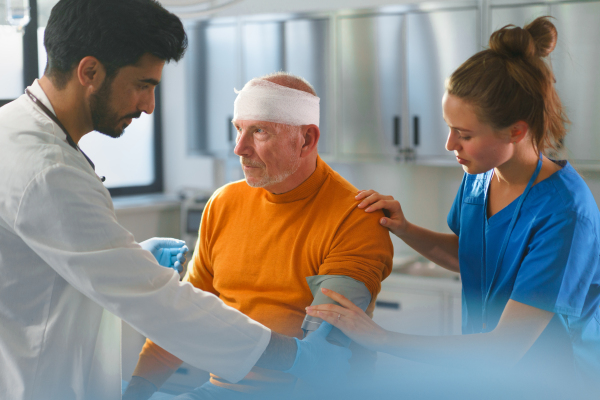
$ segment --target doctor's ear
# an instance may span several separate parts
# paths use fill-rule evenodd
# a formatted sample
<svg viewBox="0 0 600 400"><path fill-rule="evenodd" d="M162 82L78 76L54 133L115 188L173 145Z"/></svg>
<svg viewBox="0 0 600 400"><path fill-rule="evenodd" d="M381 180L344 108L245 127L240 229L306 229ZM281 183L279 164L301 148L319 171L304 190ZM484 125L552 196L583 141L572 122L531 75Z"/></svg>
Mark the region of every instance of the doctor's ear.
<svg viewBox="0 0 600 400"><path fill-rule="evenodd" d="M99 89L106 77L106 70L102 63L96 58L92 56L85 56L79 63L76 70L77 78L80 84L94 92Z"/></svg>

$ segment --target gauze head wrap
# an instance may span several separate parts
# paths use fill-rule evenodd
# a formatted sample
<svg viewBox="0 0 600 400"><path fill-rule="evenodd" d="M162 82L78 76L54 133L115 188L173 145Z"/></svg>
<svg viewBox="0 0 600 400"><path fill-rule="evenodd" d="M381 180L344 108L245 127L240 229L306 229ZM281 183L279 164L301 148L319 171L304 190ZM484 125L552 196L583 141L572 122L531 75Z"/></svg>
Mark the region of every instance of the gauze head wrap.
<svg viewBox="0 0 600 400"><path fill-rule="evenodd" d="M247 120L265 121L295 126L306 125L319 125L320 112L319 108L320 98L309 93L299 90L286 87L266 80L255 78L248 82L241 91L234 90L238 95L234 103L234 121Z"/></svg>

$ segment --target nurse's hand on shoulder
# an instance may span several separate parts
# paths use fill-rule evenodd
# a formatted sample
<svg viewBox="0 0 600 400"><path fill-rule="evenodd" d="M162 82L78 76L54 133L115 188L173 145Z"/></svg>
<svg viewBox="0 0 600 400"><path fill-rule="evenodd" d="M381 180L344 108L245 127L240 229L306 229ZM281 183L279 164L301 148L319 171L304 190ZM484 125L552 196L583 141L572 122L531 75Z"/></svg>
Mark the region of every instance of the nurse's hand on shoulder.
<svg viewBox="0 0 600 400"><path fill-rule="evenodd" d="M400 203L391 196L382 195L373 190L360 190L355 198L361 202L357 206L367 212L373 212L377 210L382 210L385 216L379 220L381 225L387 228L394 234L399 235L406 230L407 222L402 210Z"/></svg>
<svg viewBox="0 0 600 400"><path fill-rule="evenodd" d="M145 250L150 251L160 265L167 268L171 268L180 273L183 269L183 265L186 260L185 256L188 250L188 248L184 241L170 238L152 238L140 243L140 246Z"/></svg>
<svg viewBox="0 0 600 400"><path fill-rule="evenodd" d="M321 288L322 292L340 304L341 306L334 304L325 304L314 306L310 306L306 308L307 314L324 320L335 326L351 339L362 346L370 349L374 351L378 351L385 347L388 332L375 323L364 311L342 295L329 289Z"/></svg>

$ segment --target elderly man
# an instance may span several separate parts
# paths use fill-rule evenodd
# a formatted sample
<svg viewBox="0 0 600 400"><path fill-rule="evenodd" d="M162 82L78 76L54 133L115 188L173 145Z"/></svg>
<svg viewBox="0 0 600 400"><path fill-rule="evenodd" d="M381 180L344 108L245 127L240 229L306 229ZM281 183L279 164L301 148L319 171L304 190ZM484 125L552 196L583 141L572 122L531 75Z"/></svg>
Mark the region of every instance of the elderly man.
<svg viewBox="0 0 600 400"><path fill-rule="evenodd" d="M363 299L363 308L370 304L372 309L382 281L391 271L393 249L388 233L377 222L381 215L364 213L357 208L356 189L326 164L316 153L319 136L319 100L310 84L301 78L281 72L249 81L239 93L235 102L233 123L237 131L235 154L239 156L246 180L225 185L214 193L203 214L199 237L192 263L185 278L196 287L215 294L226 303L275 331L291 336L302 337L302 327L309 331L320 321L305 320L305 307L318 298L320 285L349 288L346 293ZM258 392L262 395L271 390L289 390L295 383L295 378L284 372L255 367L243 380L234 384L212 373L210 382L184 398L235 398ZM158 388L180 364L179 360L148 340L143 349L134 375L138 380L144 378Z"/></svg>

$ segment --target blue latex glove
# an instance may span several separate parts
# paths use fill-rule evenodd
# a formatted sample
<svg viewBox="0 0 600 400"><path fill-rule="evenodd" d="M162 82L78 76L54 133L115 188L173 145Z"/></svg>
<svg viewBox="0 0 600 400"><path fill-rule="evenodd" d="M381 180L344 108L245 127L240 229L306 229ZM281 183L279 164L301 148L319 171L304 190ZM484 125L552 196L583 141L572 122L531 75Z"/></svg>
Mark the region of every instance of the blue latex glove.
<svg viewBox="0 0 600 400"><path fill-rule="evenodd" d="M183 269L183 265L186 260L185 254L189 250L184 241L168 238L152 238L140 243L140 246L145 250L150 251L160 265L167 268L171 268L180 273Z"/></svg>
<svg viewBox="0 0 600 400"><path fill-rule="evenodd" d="M349 349L331 344L325 339L333 327L330 323L323 322L319 328L302 340L295 339L298 347L297 353L293 366L288 370L283 372L292 374L309 384L317 386L331 385L333 383L338 383L346 379L346 375L350 369L350 365L348 361L352 354Z"/></svg>

